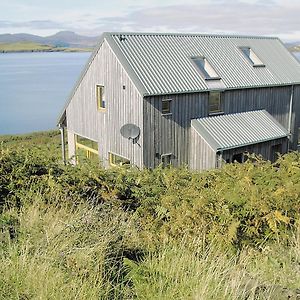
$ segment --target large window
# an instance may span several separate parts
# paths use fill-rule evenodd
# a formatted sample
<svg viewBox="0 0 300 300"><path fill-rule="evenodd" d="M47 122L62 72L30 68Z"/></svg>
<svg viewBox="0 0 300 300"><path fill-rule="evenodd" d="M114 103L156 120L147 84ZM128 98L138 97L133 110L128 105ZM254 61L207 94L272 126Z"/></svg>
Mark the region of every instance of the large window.
<svg viewBox="0 0 300 300"><path fill-rule="evenodd" d="M105 108L104 91L104 86L98 85L96 85L96 90L97 106L98 110L104 110Z"/></svg>
<svg viewBox="0 0 300 300"><path fill-rule="evenodd" d="M207 80L212 80L221 79L207 60L206 58L202 57L193 57L191 58L194 64L204 77Z"/></svg>
<svg viewBox="0 0 300 300"><path fill-rule="evenodd" d="M99 160L98 149L98 143L92 140L83 137L78 135L75 135L75 145L76 153L75 151L77 163L85 159L94 160L92 161L97 161Z"/></svg>
<svg viewBox="0 0 300 300"><path fill-rule="evenodd" d="M128 164L130 164L130 161L127 159L123 157L110 152L109 155L109 161L110 165L115 166L120 166Z"/></svg>
<svg viewBox="0 0 300 300"><path fill-rule="evenodd" d="M240 47L240 49L249 62L254 66L252 67L265 67L265 65L263 63L250 47Z"/></svg>
<svg viewBox="0 0 300 300"><path fill-rule="evenodd" d="M221 92L217 91L211 91L209 94L209 114L217 114L223 112L222 105L222 101L221 94L222 96Z"/></svg>

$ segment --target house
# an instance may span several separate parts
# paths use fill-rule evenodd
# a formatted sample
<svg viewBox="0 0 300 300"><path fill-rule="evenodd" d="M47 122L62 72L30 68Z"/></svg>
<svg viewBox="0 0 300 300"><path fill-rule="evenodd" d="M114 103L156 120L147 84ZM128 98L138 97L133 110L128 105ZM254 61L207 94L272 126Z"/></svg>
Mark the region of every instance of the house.
<svg viewBox="0 0 300 300"><path fill-rule="evenodd" d="M62 132L67 132L69 158L79 157L81 153L89 158L99 158L105 166L130 163L140 167L152 168L160 164L187 165L193 169L208 169L220 166L222 162L243 161L245 151L262 155L267 159L274 161L277 152L282 153L297 149L299 143L300 119L300 65L295 57L289 52L278 38L266 37L194 34L123 33L104 33L97 48L90 58L71 94L58 120Z"/></svg>

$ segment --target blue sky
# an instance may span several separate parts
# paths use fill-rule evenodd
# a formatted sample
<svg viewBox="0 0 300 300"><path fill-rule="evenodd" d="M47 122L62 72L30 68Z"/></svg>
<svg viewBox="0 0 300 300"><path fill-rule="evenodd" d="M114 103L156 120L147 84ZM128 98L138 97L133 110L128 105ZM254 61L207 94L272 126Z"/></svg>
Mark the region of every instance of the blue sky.
<svg viewBox="0 0 300 300"><path fill-rule="evenodd" d="M0 0L0 33L30 33L45 36L50 35L62 30L71 30L83 35L98 36L104 31L133 31L156 32L178 32L221 33L263 35L279 36L285 41L300 41L300 0L236 0L187 0L183 1L173 0L108 0L104 1L96 0Z"/></svg>

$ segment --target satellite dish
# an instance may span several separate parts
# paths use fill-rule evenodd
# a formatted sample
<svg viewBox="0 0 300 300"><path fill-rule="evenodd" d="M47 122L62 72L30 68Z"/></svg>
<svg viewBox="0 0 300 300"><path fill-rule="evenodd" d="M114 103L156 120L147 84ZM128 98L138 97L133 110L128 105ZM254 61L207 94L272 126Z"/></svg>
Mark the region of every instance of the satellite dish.
<svg viewBox="0 0 300 300"><path fill-rule="evenodd" d="M134 140L135 139L140 135L140 128L137 126L133 124L128 123L128 124L123 125L120 130L121 135L125 138Z"/></svg>

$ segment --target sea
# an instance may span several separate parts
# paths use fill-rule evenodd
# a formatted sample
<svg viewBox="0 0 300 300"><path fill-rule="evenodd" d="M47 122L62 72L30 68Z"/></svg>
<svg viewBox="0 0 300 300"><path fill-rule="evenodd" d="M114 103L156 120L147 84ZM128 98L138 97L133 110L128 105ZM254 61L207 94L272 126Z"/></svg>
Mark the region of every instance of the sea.
<svg viewBox="0 0 300 300"><path fill-rule="evenodd" d="M32 53L0 53L0 135L11 134L20 134L53 129L55 128L57 119L68 97L91 53L37 52ZM300 53L296 53L297 58L300 60Z"/></svg>
<svg viewBox="0 0 300 300"><path fill-rule="evenodd" d="M46 52L35 52L31 53L0 53L0 135L9 134L20 134L53 129L56 127L56 121L60 112L63 108L67 98L86 63L91 53L87 52L82 53Z"/></svg>

